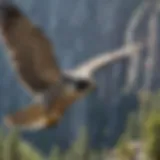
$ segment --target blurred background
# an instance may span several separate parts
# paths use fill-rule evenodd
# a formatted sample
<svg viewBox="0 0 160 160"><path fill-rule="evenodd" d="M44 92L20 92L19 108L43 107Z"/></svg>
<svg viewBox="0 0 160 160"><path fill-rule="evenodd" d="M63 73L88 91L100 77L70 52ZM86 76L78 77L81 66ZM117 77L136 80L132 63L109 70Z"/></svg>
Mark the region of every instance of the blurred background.
<svg viewBox="0 0 160 160"><path fill-rule="evenodd" d="M122 60L100 71L96 78L98 86L92 93L74 103L66 112L63 118L57 128L54 127L33 133L28 132L20 133L21 138L37 149L45 156L49 155L55 146L59 148L63 153L72 146L77 139L81 138L78 144L80 147L85 132L88 136L85 144L82 148L86 147L85 151L91 150L102 151L102 150L109 151L114 149L118 142L121 136L126 130L129 121L128 118L132 117L134 123L132 131L136 132L133 137L137 139L139 133L140 115L141 97L147 96L146 100L150 100L148 93L157 93L160 85L159 54L159 8L159 1L153 0L44 0L13 0L14 3L21 8L24 13L28 16L33 23L41 28L49 38L55 46L56 56L59 64L62 69L67 69L72 68L88 59L104 52L109 52L113 50L118 49L125 44L129 44L134 42L141 41L144 45L143 51L129 60ZM10 67L5 51L4 46L0 45L0 119L2 128L5 132L9 132L2 122L3 116L9 112L20 108L31 102L31 98L23 88L19 85L14 72ZM82 159L87 159L86 154Z"/></svg>

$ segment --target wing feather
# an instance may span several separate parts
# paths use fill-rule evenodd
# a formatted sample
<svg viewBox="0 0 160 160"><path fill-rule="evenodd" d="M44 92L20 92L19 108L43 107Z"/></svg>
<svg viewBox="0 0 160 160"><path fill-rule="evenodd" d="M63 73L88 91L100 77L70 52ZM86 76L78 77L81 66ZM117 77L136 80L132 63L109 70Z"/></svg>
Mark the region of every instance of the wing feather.
<svg viewBox="0 0 160 160"><path fill-rule="evenodd" d="M32 24L32 22L16 7L12 5L0 6L0 27L4 41L7 47L10 52L11 58L17 72L21 81L29 88L33 91L39 92L44 90L58 81L60 76L60 70L53 54L53 49L52 45L41 30Z"/></svg>
<svg viewBox="0 0 160 160"><path fill-rule="evenodd" d="M123 47L110 53L107 52L99 54L97 57L94 57L87 61L79 65L74 69L69 71L66 71L67 74L70 74L74 76L91 77L100 69L117 60L127 57L131 57L135 55L136 54L138 54L142 47L142 45L141 43L137 43L135 44L131 44Z"/></svg>
<svg viewBox="0 0 160 160"><path fill-rule="evenodd" d="M69 108L71 104L77 100L81 95L78 93L76 93L72 95L64 95L64 94L57 98L56 103L54 102L50 104L50 112L46 112L46 107L41 104L32 104L28 106L23 109L21 109L12 114L10 114L4 117L4 122L5 124L8 128L17 127L21 130L28 130L32 131L44 129L49 127L57 125L59 123L63 116L65 111Z"/></svg>

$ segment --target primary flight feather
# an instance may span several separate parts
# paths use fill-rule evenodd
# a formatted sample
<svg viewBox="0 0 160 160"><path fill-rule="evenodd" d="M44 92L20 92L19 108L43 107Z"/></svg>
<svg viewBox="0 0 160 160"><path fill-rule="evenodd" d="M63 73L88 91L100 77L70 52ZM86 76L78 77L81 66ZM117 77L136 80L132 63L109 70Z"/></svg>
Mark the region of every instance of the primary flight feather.
<svg viewBox="0 0 160 160"><path fill-rule="evenodd" d="M53 52L54 52L52 45L39 28L35 27L21 11L13 5L8 4L0 6L0 26L4 40L6 44L9 49L11 58L17 72L20 78L25 84L32 92L41 92L47 89L52 85L58 82L60 75L60 71L55 59Z"/></svg>

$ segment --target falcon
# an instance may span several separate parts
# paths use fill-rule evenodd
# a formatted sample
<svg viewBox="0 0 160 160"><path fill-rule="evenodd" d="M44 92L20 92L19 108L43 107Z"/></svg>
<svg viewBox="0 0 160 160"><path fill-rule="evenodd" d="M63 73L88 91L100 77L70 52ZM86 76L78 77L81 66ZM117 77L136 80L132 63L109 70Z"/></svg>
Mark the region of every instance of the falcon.
<svg viewBox="0 0 160 160"><path fill-rule="evenodd" d="M8 56L9 54L10 61L17 76L17 79L26 90L32 95L33 99L33 103L30 104L22 109L19 110L14 113L7 114L4 118L4 122L6 126L10 128L15 127L24 130L31 130L31 131L44 129L52 126L56 126L62 118L66 110L76 101L87 94L92 91L96 88L96 83L94 79L95 73L101 68L112 62L113 62L122 58L129 57L134 54L139 52L140 46L139 44L126 45L118 50L110 53L103 53L99 56L85 62L70 70L66 70L62 71L57 63L53 46L49 40L45 35L41 29L34 25L20 9L15 4L0 4L0 29L3 43L7 49Z"/></svg>

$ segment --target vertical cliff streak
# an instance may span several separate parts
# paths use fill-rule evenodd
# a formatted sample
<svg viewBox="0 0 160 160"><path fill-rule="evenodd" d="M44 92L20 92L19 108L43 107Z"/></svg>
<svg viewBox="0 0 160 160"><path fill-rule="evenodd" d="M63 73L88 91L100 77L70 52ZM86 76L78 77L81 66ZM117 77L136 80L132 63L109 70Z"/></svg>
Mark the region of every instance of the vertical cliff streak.
<svg viewBox="0 0 160 160"><path fill-rule="evenodd" d="M143 88L145 90L152 90L153 85L154 81L153 76L154 78L154 73L156 65L157 51L157 39L158 15L158 1L156 0L154 1L149 1L150 3L150 8L151 12L149 16L149 20L147 26L147 45L146 47L147 51L147 55L145 63L144 83Z"/></svg>
<svg viewBox="0 0 160 160"><path fill-rule="evenodd" d="M133 14L133 16L130 21L128 25L128 27L126 31L125 39L125 43L128 44L132 43L141 37L138 37L137 34L137 30L141 22L148 11L150 4L145 1L143 1L138 7ZM139 67L141 60L141 55L139 54L135 54L129 61L129 63L127 77L125 89L128 91L135 89L137 81L137 79L139 75Z"/></svg>

